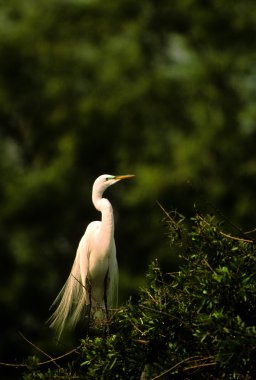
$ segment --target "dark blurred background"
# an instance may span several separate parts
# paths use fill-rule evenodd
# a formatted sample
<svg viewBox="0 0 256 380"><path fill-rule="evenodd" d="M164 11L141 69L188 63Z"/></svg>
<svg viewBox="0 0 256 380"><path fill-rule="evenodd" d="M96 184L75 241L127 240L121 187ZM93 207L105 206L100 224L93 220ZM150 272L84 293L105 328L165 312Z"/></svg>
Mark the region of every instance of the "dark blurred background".
<svg viewBox="0 0 256 380"><path fill-rule="evenodd" d="M36 351L20 336L19 332L47 352L64 351L77 343L70 339L56 349L54 335L44 323L50 314L48 309L69 274L78 243L88 223L100 217L91 202L91 186L99 174L137 174L134 179L117 185L106 192L115 209L117 253L120 271L120 305L131 296L136 297L139 287L143 285L148 263L156 257L168 271L176 268L176 257L170 253L165 229L161 221L163 214L156 201L160 202L167 210L175 209L186 215L192 215L194 207L211 212L211 205L246 231L255 227L256 157L255 146L256 138L256 1L144 0L9 0L0 2L0 243L1 264L0 313L1 319L0 362L19 362ZM11 377L11 370L4 368L6 378Z"/></svg>

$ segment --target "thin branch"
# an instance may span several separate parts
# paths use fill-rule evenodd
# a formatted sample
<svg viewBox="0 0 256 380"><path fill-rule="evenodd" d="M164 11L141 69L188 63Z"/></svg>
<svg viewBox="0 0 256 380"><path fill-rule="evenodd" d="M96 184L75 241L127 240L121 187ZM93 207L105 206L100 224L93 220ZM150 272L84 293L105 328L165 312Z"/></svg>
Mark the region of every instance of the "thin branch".
<svg viewBox="0 0 256 380"><path fill-rule="evenodd" d="M229 234L227 234L223 232L219 229L217 231L223 236L227 238L229 238L233 240L245 242L251 243L255 243L255 241L251 239L246 239L233 236ZM202 216L198 214L198 218L200 219L209 226L210 226L210 223L205 220ZM230 224L234 227L243 235L245 235L239 228L235 226L230 222Z"/></svg>
<svg viewBox="0 0 256 380"><path fill-rule="evenodd" d="M197 369L205 367L210 366L216 365L216 362L209 362L211 363L206 363L194 365L189 367L184 368L184 371L188 371L193 369Z"/></svg>
<svg viewBox="0 0 256 380"><path fill-rule="evenodd" d="M186 362L191 360L191 358L186 358L188 359L185 359L177 363L172 367L164 371L158 375L151 379L151 380L155 380L159 379L172 371L178 367L182 364Z"/></svg>
<svg viewBox="0 0 256 380"><path fill-rule="evenodd" d="M49 358L49 360L37 363L38 366L45 365L45 364L54 363L60 370L61 366L60 367L56 362L56 361L61 359L74 353L74 352L78 352L78 349L82 346L80 345L73 349L69 351L64 354L54 358L52 357L26 338L22 333L19 333L22 338L31 345L37 350ZM19 368L17 367L26 367L29 365L22 363L17 363L19 364L12 363L8 363L0 362L1 367L2 366Z"/></svg>
<svg viewBox="0 0 256 380"><path fill-rule="evenodd" d="M188 324L183 321L179 318L174 315L168 313L164 311L159 310L148 307L144 305L139 305L139 308L145 309L150 311L156 313L170 317L172 319L178 320L178 321L184 325L188 326Z"/></svg>
<svg viewBox="0 0 256 380"><path fill-rule="evenodd" d="M254 241L250 239L246 239L232 236L232 235L224 233L225 232L219 231L219 233L225 237L238 241L246 242L250 243L254 243Z"/></svg>
<svg viewBox="0 0 256 380"><path fill-rule="evenodd" d="M203 266L205 264L211 271L212 273L216 275L216 273L205 258L204 260L203 258L202 262Z"/></svg>
<svg viewBox="0 0 256 380"><path fill-rule="evenodd" d="M212 359L212 357L208 357L204 358L199 356L193 356L176 363L174 366L163 372L151 379L151 380L155 380L159 379L172 371L177 368L181 365L185 363L190 362L194 359L196 361L201 361L205 360ZM208 365L213 365L217 363L206 363L205 366ZM200 364L196 367L202 367L203 365L204 364ZM192 368L194 367L190 367L188 368Z"/></svg>
<svg viewBox="0 0 256 380"><path fill-rule="evenodd" d="M247 234L255 233L256 232L256 228L253 229L249 231L244 232L244 234L249 235Z"/></svg>
<svg viewBox="0 0 256 380"><path fill-rule="evenodd" d="M154 303L157 304L157 301L155 299L146 288L145 290L144 290Z"/></svg>
<svg viewBox="0 0 256 380"><path fill-rule="evenodd" d="M8 363L0 362L0 366L13 367L17 368L22 367L27 367L27 365L25 364L18 363L20 364Z"/></svg>
<svg viewBox="0 0 256 380"><path fill-rule="evenodd" d="M175 222L174 221L169 214L160 203L160 202L156 200L156 202L160 208L164 213L169 220L171 220L171 222Z"/></svg>
<svg viewBox="0 0 256 380"><path fill-rule="evenodd" d="M214 211L217 214L223 219L232 227L242 235L240 236L245 236L247 239L246 233L240 228L235 224L224 214L212 204L208 201L208 203L210 206ZM256 241L252 239L250 242L253 243L255 243ZM245 241L247 240L246 238Z"/></svg>
<svg viewBox="0 0 256 380"><path fill-rule="evenodd" d="M55 361L52 357L40 348L30 341L20 332L19 331L19 335L27 342L38 351L50 359L50 362L52 362L59 368L61 368Z"/></svg>
<svg viewBox="0 0 256 380"><path fill-rule="evenodd" d="M136 330L142 335L146 334L144 333L146 332L141 331L133 322L130 318L129 321Z"/></svg>
<svg viewBox="0 0 256 380"><path fill-rule="evenodd" d="M70 355L75 352L77 352L77 351L81 346L81 345L77 347L62 355L54 358L50 360L38 363L38 365L44 365L52 362L52 360L59 360L65 357Z"/></svg>

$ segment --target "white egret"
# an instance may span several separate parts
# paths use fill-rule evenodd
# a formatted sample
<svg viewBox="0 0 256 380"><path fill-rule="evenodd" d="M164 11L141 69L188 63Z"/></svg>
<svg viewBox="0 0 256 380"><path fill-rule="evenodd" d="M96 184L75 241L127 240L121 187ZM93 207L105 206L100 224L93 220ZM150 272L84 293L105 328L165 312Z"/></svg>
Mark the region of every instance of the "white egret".
<svg viewBox="0 0 256 380"><path fill-rule="evenodd" d="M89 224L79 244L74 262L69 276L65 284L52 305L57 307L48 321L51 327L55 329L60 337L65 327L74 327L84 314L87 308L87 317L89 321L91 307L94 312L105 309L107 314L108 308L112 308L117 306L118 285L118 270L114 237L114 219L112 206L108 199L101 197L107 188L121 180L135 176L133 175L123 175L119 176L107 175L101 175L94 181L92 192L92 201L96 209L101 212L101 221L94 221Z"/></svg>

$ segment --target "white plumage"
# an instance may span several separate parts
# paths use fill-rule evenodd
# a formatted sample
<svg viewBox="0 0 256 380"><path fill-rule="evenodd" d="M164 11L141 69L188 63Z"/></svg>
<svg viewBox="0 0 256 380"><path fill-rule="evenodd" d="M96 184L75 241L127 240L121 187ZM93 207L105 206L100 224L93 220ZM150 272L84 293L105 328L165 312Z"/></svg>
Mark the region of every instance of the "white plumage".
<svg viewBox="0 0 256 380"><path fill-rule="evenodd" d="M94 221L89 224L79 244L74 262L69 276L65 284L51 307L57 307L49 319L50 327L55 329L60 337L65 327L73 328L84 315L90 308L95 315L102 316L104 311L117 306L118 288L118 267L116 257L116 251L114 237L114 221L113 210L111 204L107 199L102 197L105 190L110 186L123 179L133 177L133 175L116 176L110 175L101 175L94 183L92 193L92 200L95 208L101 212L101 221Z"/></svg>

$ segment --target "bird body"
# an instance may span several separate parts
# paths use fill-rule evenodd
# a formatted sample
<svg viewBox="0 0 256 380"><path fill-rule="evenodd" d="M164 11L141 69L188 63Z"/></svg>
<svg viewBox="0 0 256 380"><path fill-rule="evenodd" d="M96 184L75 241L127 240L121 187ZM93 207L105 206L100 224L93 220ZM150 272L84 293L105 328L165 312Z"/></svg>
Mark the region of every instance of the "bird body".
<svg viewBox="0 0 256 380"><path fill-rule="evenodd" d="M106 175L102 175L96 179L93 186L92 195L92 200L96 209L101 212L101 221L94 221L89 224L79 244L74 262L69 276L65 284L54 302L52 306L57 306L49 321L51 327L57 330L60 337L65 326L74 327L84 314L88 306L95 314L102 315L102 311L117 306L118 286L118 268L116 256L116 250L114 238L114 219L112 206L108 199L102 197L105 190L110 186L123 179L133 177L133 175L118 176Z"/></svg>

